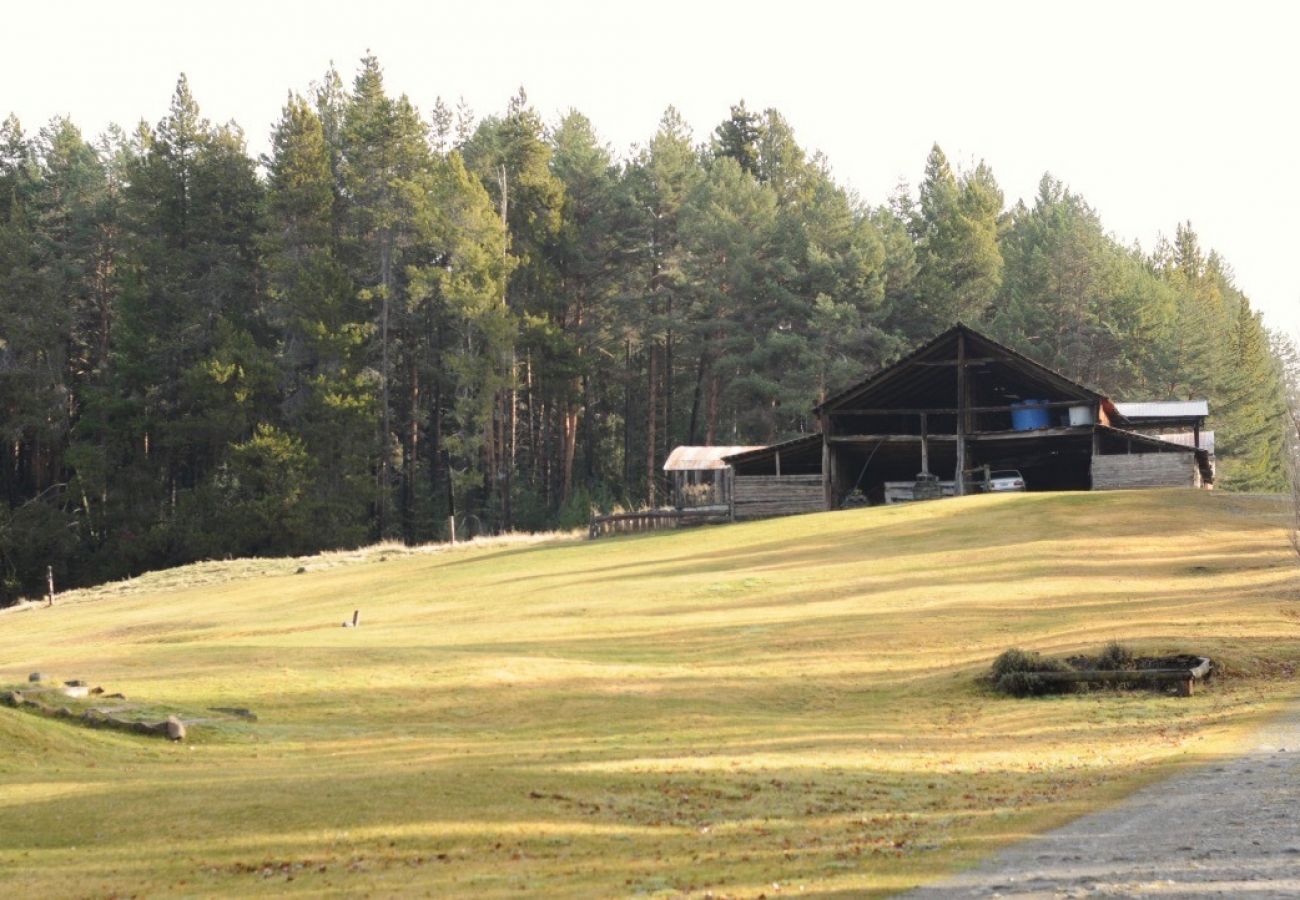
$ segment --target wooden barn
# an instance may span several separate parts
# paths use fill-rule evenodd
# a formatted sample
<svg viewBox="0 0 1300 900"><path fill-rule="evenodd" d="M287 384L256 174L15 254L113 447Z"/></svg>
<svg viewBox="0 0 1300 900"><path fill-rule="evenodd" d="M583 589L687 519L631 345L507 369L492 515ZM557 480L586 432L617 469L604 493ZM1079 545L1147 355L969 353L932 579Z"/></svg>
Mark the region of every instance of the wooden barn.
<svg viewBox="0 0 1300 900"><path fill-rule="evenodd" d="M959 323L889 366L824 401L815 411L822 431L765 447L677 448L664 468L673 479L676 505L682 507L692 485L711 484L710 501L728 505L735 519L783 515L918 498L960 495L975 491L990 472L1013 469L1022 475L1026 491L1097 490L1144 487L1205 487L1213 484L1213 433L1203 430L1209 407L1203 400L1114 404L1110 399Z"/></svg>
<svg viewBox="0 0 1300 900"><path fill-rule="evenodd" d="M979 471L1013 469L1022 473L1027 490L1096 490L1133 487L1206 486L1214 479L1207 452L1195 442L1174 442L1150 432L1176 424L1200 430L1207 412L1201 400L1195 409L1167 407L1148 417L1135 407L1131 417L1101 393L1069 379L959 323L891 365L826 400L816 410L822 429L824 502L829 510L854 502L884 502L887 484L935 478L950 481L953 495L969 493Z"/></svg>

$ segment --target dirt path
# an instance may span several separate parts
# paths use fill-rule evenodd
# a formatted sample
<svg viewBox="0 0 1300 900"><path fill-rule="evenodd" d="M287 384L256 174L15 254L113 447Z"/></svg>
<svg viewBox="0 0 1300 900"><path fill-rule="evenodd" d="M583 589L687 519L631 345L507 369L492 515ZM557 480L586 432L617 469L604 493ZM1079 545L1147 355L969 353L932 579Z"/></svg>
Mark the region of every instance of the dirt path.
<svg viewBox="0 0 1300 900"><path fill-rule="evenodd" d="M1056 898L1152 896L1164 898L1213 897L1300 898L1300 705L1287 715L1258 733L1243 756L1179 775L1141 790L1116 807L1081 818L1067 826L1013 846L977 868L940 883L905 895L911 900L962 897Z"/></svg>

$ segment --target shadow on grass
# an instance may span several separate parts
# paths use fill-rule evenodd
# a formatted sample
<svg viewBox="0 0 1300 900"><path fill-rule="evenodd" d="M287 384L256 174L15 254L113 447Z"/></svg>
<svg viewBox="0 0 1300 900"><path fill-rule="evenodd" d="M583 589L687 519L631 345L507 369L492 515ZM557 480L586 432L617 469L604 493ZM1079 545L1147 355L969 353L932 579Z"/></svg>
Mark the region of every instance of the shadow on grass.
<svg viewBox="0 0 1300 900"><path fill-rule="evenodd" d="M94 777L95 791L0 808L1 872L18 856L39 862L48 877L103 879L108 885L146 885L158 877L224 886L254 885L267 861L323 865L347 886L383 873L415 883L472 885L498 869L528 859L532 885L558 891L624 893L632 882L662 879L672 891L823 880L846 876L892 879L949 868L975 845L1021 834L1027 822L1068 816L1084 792L1138 777L1137 767L1117 767L1083 777L1063 769L1029 774L986 771L902 773L873 767L869 758L847 756L842 767L771 765L752 770L691 770L610 772L549 770L531 753L511 764L500 757L455 764L306 754L272 755L246 769L201 760ZM166 824L139 811L168 808ZM300 887L323 886L307 872ZM448 857L432 868L416 861ZM71 842L79 848L73 856L61 855Z"/></svg>

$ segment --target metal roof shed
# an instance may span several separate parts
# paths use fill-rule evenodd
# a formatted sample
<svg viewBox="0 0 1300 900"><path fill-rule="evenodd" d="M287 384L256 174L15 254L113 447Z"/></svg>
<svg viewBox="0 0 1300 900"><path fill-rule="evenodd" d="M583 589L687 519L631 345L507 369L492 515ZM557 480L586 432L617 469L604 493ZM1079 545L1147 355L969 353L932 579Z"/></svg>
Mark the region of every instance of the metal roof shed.
<svg viewBox="0 0 1300 900"><path fill-rule="evenodd" d="M662 467L665 472L692 471L710 471L728 468L726 457L764 449L762 446L677 446L669 455Z"/></svg>

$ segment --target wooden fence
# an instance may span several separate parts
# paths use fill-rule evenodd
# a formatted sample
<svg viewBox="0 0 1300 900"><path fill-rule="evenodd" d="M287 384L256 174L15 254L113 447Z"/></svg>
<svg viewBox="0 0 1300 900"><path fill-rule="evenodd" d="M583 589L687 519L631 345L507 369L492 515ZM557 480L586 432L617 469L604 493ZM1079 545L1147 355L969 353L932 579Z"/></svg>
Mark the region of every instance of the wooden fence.
<svg viewBox="0 0 1300 900"><path fill-rule="evenodd" d="M589 529L589 538L596 538L606 534L633 533L675 528L695 525L727 522L731 520L730 510L725 507L713 507L681 510L660 510L620 513L593 517Z"/></svg>

